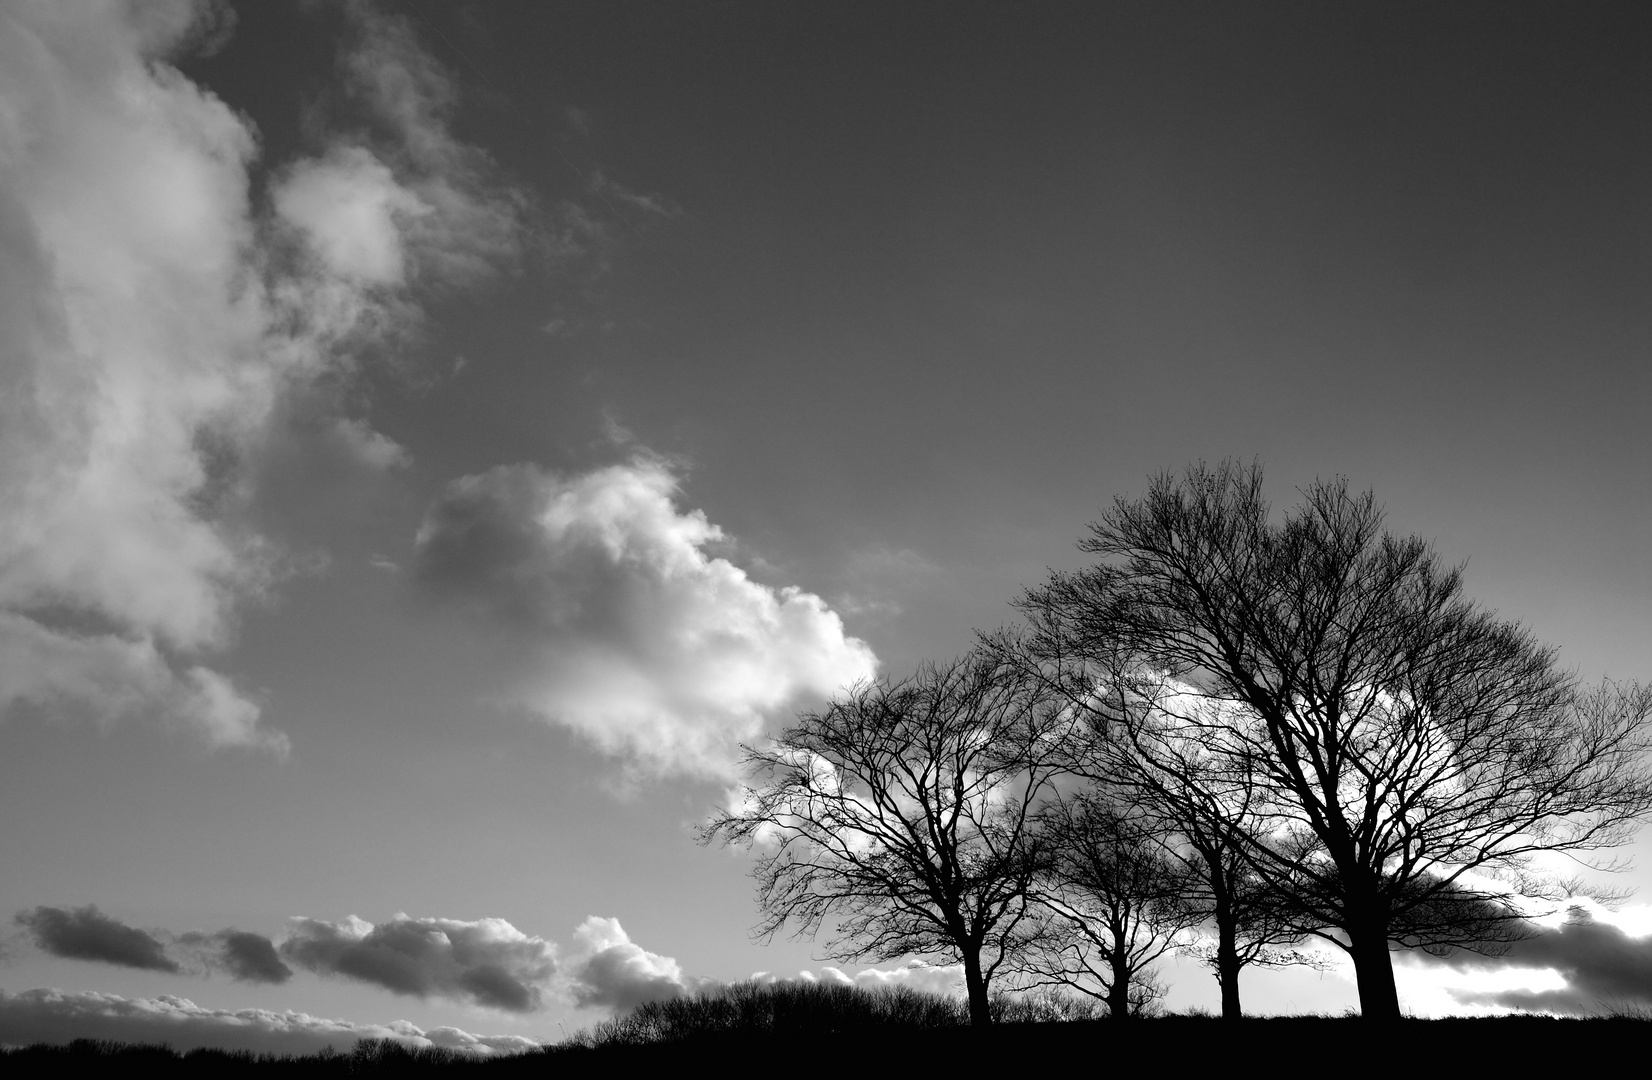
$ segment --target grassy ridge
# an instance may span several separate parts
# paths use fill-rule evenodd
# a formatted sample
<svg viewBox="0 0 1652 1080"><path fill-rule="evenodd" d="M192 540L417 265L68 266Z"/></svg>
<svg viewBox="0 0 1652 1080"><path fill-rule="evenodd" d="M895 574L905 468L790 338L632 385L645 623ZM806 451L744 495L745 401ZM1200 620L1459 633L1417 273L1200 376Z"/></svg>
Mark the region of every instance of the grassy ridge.
<svg viewBox="0 0 1652 1080"><path fill-rule="evenodd" d="M491 1075L603 1076L643 1069L742 1066L830 1069L883 1062L976 1075L986 1068L1065 1073L1069 1062L1085 1068L1164 1068L1223 1076L1236 1067L1355 1072L1444 1067L1588 1067L1620 1052L1641 1060L1652 1041L1652 1022L1629 1018L1566 1020L1532 1016L1369 1023L1356 1017L1255 1018L1232 1024L1208 1017L1168 1016L1120 1023L1099 1018L1081 1002L1050 996L1004 996L995 1002L998 1024L981 1032L970 1028L964 1003L900 988L867 989L804 983L744 984L667 1001L647 1003L537 1053L481 1059L451 1050L407 1047L392 1041L364 1041L351 1050L298 1057L203 1049L179 1053L167 1048L84 1040L60 1046L41 1045L0 1051L0 1072L9 1077L149 1071L171 1076L240 1073L353 1076L486 1070Z"/></svg>

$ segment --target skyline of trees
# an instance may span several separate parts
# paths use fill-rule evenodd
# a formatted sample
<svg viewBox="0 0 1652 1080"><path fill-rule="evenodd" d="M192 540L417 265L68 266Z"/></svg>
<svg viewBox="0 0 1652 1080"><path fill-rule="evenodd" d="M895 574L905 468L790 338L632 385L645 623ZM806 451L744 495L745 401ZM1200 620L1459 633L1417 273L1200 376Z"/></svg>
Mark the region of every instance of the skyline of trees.
<svg viewBox="0 0 1652 1080"><path fill-rule="evenodd" d="M765 934L791 923L810 935L836 919L832 956L948 955L964 964L968 992L984 1024L987 985L1000 968L1104 999L1123 1018L1151 999L1151 964L1198 926L1214 926L1216 943L1202 952L1221 985L1224 1017L1241 1016L1238 977L1245 966L1310 960L1296 945L1314 935L1351 957L1364 1017L1396 1020L1401 1014L1391 959L1394 948L1499 952L1522 934L1529 902L1558 902L1582 892L1582 883L1546 872L1538 856L1560 852L1584 862L1627 841L1652 808L1652 689L1635 683L1585 687L1527 630L1464 597L1461 567L1446 567L1425 540L1388 534L1374 496L1339 480L1308 485L1298 505L1278 518L1262 496L1262 468L1229 461L1156 477L1141 499L1118 498L1079 546L1098 561L1027 589L1016 602L1028 625L984 636L969 657L900 682L857 687L746 760L770 785L749 789L746 809L725 812L707 832L750 845L783 838L757 865ZM975 702L1013 702L1014 723L982 726ZM968 732L966 756L928 731ZM929 692L967 671L968 694ZM962 871L982 851L992 872ZM959 899L991 878L973 907Z"/></svg>

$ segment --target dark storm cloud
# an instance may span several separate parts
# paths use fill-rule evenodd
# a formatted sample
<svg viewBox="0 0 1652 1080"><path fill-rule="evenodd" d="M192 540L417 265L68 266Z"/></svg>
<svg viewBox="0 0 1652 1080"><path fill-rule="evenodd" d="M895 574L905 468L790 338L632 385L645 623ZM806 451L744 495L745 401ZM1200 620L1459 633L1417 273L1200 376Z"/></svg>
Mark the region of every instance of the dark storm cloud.
<svg viewBox="0 0 1652 1080"><path fill-rule="evenodd" d="M16 921L30 932L36 944L47 953L58 957L95 961L132 968L178 973L181 966L167 955L163 941L151 933L126 925L103 914L93 905L70 909L42 905L17 914Z"/></svg>
<svg viewBox="0 0 1652 1080"><path fill-rule="evenodd" d="M1516 943L1504 955L1488 957L1459 952L1445 958L1430 958L1426 963L1443 964L1461 970L1485 970L1501 968L1552 968L1566 979L1565 989L1541 991L1521 990L1452 993L1461 1003L1590 1015L1615 1005L1652 1005L1652 935L1634 938L1618 927L1594 920L1583 908L1574 908L1568 921L1556 929L1535 928L1532 936Z"/></svg>
<svg viewBox="0 0 1652 1080"><path fill-rule="evenodd" d="M352 917L340 923L298 918L280 948L282 958L316 973L351 978L416 998L443 997L515 1012L535 1011L541 1004L543 985L556 970L554 945L542 938L527 936L502 919L484 919L471 922L447 919L415 919L402 915L377 925Z"/></svg>

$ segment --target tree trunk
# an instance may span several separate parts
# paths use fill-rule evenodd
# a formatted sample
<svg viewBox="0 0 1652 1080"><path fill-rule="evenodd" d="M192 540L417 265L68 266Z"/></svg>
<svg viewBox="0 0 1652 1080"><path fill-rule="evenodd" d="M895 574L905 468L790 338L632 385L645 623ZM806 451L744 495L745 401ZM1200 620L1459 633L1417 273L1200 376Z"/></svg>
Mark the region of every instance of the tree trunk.
<svg viewBox="0 0 1652 1080"><path fill-rule="evenodd" d="M963 953L963 965L972 1027L984 1027L990 1025L991 1021L987 982L983 976L978 949L965 949Z"/></svg>
<svg viewBox="0 0 1652 1080"><path fill-rule="evenodd" d="M1399 1020L1401 1016L1385 921L1367 919L1360 924L1348 928L1351 957L1354 963L1362 1018L1374 1020Z"/></svg>
<svg viewBox="0 0 1652 1080"><path fill-rule="evenodd" d="M1128 964L1123 961L1122 957L1115 957L1112 963L1112 983L1108 990L1107 1001L1111 1019L1118 1020L1129 1019L1131 1015L1129 1006L1130 972Z"/></svg>
<svg viewBox="0 0 1652 1080"><path fill-rule="evenodd" d="M1216 961L1216 976L1220 986L1223 1020L1237 1020L1243 1017L1239 991L1239 978L1241 967L1237 946L1237 930L1234 918L1219 910L1217 914L1218 940L1218 949Z"/></svg>

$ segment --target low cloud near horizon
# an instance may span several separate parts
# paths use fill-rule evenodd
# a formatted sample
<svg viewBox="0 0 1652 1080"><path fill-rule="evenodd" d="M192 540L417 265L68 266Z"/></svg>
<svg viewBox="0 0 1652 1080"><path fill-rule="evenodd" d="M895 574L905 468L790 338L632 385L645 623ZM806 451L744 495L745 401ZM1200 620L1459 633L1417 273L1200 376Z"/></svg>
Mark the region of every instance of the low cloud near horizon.
<svg viewBox="0 0 1652 1080"><path fill-rule="evenodd" d="M642 773L684 775L726 781L734 775L740 744L756 739L772 717L806 696L827 696L876 672L877 660L867 643L847 635L840 617L820 597L795 587L772 588L709 549L730 539L702 511L678 509L679 479L664 462L642 454L630 461L571 476L527 464L501 467L455 481L428 513L415 542L414 575L429 596L464 609L496 629L515 657L500 698L570 729Z"/></svg>
<svg viewBox="0 0 1652 1080"><path fill-rule="evenodd" d="M576 929L565 947L545 938L526 934L504 919L415 918L402 913L377 924L352 916L339 921L295 917L279 940L236 929L177 933L133 927L90 905L72 908L41 905L19 913L14 920L41 951L52 956L175 975L226 974L239 981L275 985L288 983L296 968L324 977L345 979L417 999L437 998L513 1013L537 1012L555 999L583 1009L625 1010L648 1000L665 999L717 984L712 980L684 976L676 959L649 951L632 941L616 918L590 916Z"/></svg>
<svg viewBox="0 0 1652 1080"><path fill-rule="evenodd" d="M130 998L107 993L36 989L12 993L0 989L0 1045L59 1044L79 1039L107 1040L138 1044L167 1044L177 1051L211 1048L283 1055L309 1055L327 1048L345 1052L361 1039L389 1039L411 1047L440 1047L478 1056L518 1053L539 1049L541 1043L518 1035L480 1036L453 1027L421 1028L403 1019L384 1024L364 1024L292 1011L277 1012L263 1009L224 1010L202 1007L185 998L163 994L154 998Z"/></svg>
<svg viewBox="0 0 1652 1080"><path fill-rule="evenodd" d="M1570 908L1565 921L1556 926L1531 925L1531 936L1513 944L1507 952L1496 956L1484 956L1460 950L1442 958L1419 954L1409 957L1412 963L1425 968L1448 968L1464 972L1495 972L1516 969L1549 969L1565 981L1565 987L1541 989L1519 988L1484 990L1445 989L1454 1000L1464 1005L1577 1015L1596 1015L1617 1008L1652 1008L1652 932L1634 933L1613 921L1614 914L1579 903Z"/></svg>
<svg viewBox="0 0 1652 1080"><path fill-rule="evenodd" d="M436 996L512 1012L531 1012L541 1007L543 989L557 969L556 947L544 938L527 936L503 919L492 918L469 921L399 915L377 925L352 916L338 923L315 919L295 919L278 949L282 958L317 974L347 977L403 995L424 998Z"/></svg>
<svg viewBox="0 0 1652 1080"><path fill-rule="evenodd" d="M210 933L195 930L178 935L133 927L103 913L94 905L68 909L43 905L18 913L15 919L41 951L53 956L177 974L199 969L202 973L221 970L240 982L281 984L294 974L280 959L270 938L232 928Z"/></svg>

